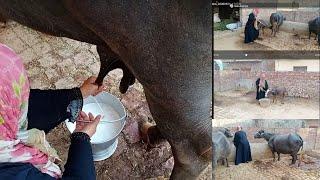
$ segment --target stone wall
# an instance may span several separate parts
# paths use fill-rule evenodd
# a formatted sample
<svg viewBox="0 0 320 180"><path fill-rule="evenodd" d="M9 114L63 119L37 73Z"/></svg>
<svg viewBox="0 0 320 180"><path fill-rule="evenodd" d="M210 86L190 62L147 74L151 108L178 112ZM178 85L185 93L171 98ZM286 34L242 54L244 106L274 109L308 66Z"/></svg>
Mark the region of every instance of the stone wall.
<svg viewBox="0 0 320 180"><path fill-rule="evenodd" d="M268 83L270 88L277 86L278 87L285 87L288 92L288 96L310 98L315 98L319 99L319 94L320 88L319 90L320 80L320 74L316 72L290 72L292 71L284 72L273 72L267 71L269 72L265 72ZM249 91L251 90L255 90L255 82L260 74L260 72L238 71L214 71L214 91L220 91L233 90L244 89Z"/></svg>

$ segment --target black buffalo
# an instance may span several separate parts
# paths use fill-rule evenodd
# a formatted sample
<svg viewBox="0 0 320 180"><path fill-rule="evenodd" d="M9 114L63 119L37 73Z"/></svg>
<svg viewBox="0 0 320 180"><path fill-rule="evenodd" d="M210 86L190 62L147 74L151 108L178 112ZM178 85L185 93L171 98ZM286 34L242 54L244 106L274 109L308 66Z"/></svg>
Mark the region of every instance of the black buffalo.
<svg viewBox="0 0 320 180"><path fill-rule="evenodd" d="M211 140L211 128L210 107L212 92L212 22L211 1L206 0L188 1L149 1L97 0L93 1L87 0L27 0L23 1L17 0L0 0L0 12L1 16L18 22L39 31L55 36L66 37L96 45L101 64L99 75L96 83L101 84L107 73L116 68L121 68L123 72L120 89L123 94L130 85L134 83L135 77L143 86L146 98L152 115L162 136L168 140L172 147L175 162L173 171L170 179L196 179L199 175L208 165L211 160L210 156Z"/></svg>

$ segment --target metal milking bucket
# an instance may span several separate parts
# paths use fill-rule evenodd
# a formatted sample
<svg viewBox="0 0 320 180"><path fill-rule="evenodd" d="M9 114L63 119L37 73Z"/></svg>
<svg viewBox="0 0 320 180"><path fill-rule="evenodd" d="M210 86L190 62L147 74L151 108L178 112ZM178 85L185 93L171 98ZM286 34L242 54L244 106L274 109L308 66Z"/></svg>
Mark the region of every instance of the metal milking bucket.
<svg viewBox="0 0 320 180"><path fill-rule="evenodd" d="M90 112L95 116L100 115L104 116L100 121L97 127L96 133L92 136L91 140L91 144L93 153L93 157L94 161L99 161L104 160L110 157L115 151L117 147L118 141L118 136L122 130L125 124L126 118L126 112L124 107L117 97L105 92L103 92L93 97L94 96L90 96L84 99L82 112L83 111L88 114ZM65 122L68 129L71 133L75 130L76 123L69 122L67 119Z"/></svg>

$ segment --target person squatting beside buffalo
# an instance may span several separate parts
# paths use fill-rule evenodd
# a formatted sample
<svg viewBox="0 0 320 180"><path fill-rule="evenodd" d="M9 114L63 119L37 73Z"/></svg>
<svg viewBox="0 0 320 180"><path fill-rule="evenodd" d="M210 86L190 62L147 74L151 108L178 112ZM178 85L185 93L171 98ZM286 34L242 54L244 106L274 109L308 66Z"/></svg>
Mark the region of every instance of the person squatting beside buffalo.
<svg viewBox="0 0 320 180"><path fill-rule="evenodd" d="M263 73L262 72L260 76L256 81L256 99L259 100L263 98L265 98L266 93L269 87L268 84L267 80L265 78L265 74Z"/></svg>
<svg viewBox="0 0 320 180"><path fill-rule="evenodd" d="M251 43L258 38L259 34L259 31L257 19L256 20L257 14L260 12L256 9L254 9L252 13L249 14L249 16L248 20L246 24L244 34L245 32L245 38L244 43Z"/></svg>
<svg viewBox="0 0 320 180"><path fill-rule="evenodd" d="M95 132L101 116L94 117L90 112L89 116L81 111L84 97L97 94L102 91L103 87L94 84L96 78L92 77L85 81L80 88L56 90L48 90L30 89L28 78L21 59L15 52L5 45L0 44L0 179L21 180L28 179L37 180L70 179L81 179L92 180L96 179L96 174L92 154L90 139ZM44 135L59 125L66 119L73 121L80 120L92 121L89 123L77 123L75 131L70 135L71 143L69 149L68 157L63 174L58 164L61 161L55 149L50 146Z"/></svg>

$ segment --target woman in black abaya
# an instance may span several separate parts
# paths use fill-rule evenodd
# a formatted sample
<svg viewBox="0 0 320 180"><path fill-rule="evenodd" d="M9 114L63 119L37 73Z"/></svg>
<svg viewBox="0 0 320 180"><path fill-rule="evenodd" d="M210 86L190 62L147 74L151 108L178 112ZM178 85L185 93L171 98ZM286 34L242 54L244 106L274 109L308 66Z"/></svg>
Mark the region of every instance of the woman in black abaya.
<svg viewBox="0 0 320 180"><path fill-rule="evenodd" d="M240 126L236 129L239 130L235 133L234 140L234 144L236 148L236 154L235 161L235 165L237 165L241 163L246 163L250 161L252 161L250 144L249 143L247 139L246 133L243 130L242 132L242 128Z"/></svg>
<svg viewBox="0 0 320 180"><path fill-rule="evenodd" d="M268 88L268 84L266 80L265 79L265 74L262 73L260 77L260 79L259 77L256 81L256 88L257 90L256 95L256 99L258 100L264 98L265 98L266 91L267 91L269 87Z"/></svg>
<svg viewBox="0 0 320 180"><path fill-rule="evenodd" d="M254 14L255 13L250 13L249 16L248 20L246 24L244 34L245 32L245 41L243 42L247 43L251 43L258 38L259 34L259 30L258 30L256 18Z"/></svg>

